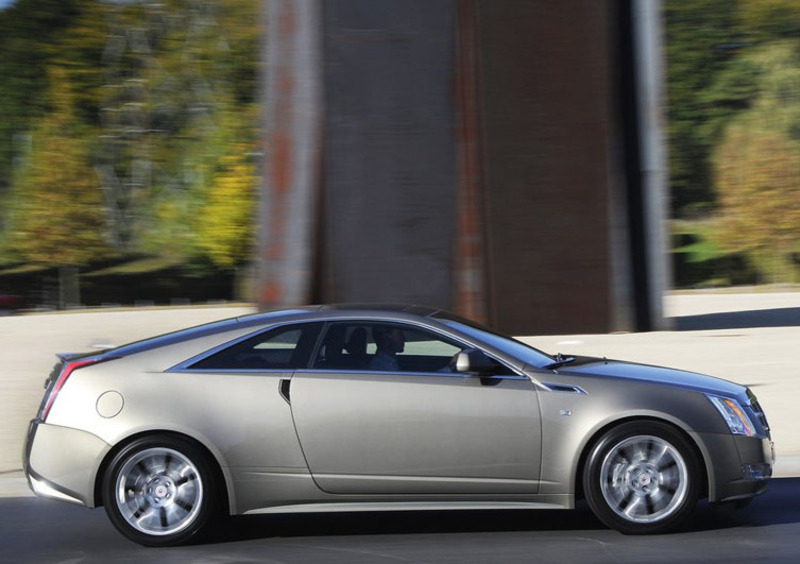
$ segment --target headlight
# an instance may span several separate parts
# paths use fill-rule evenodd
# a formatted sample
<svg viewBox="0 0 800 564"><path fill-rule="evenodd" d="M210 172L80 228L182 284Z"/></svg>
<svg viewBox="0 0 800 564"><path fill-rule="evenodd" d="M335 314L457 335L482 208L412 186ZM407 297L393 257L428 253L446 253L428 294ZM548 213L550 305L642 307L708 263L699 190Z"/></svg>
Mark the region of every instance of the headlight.
<svg viewBox="0 0 800 564"><path fill-rule="evenodd" d="M706 396L717 409L728 425L732 434L750 436L756 436L756 431L750 419L743 409L740 403L733 399L706 394Z"/></svg>

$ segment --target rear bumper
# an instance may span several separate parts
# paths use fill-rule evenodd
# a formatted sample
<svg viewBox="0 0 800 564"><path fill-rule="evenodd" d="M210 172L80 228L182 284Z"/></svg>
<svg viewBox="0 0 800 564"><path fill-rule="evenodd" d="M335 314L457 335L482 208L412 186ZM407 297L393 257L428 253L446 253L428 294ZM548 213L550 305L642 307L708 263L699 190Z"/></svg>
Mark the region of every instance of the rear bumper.
<svg viewBox="0 0 800 564"><path fill-rule="evenodd" d="M110 449L110 445L92 434L75 429L45 424L37 419L30 422L23 454L23 470L31 490L40 496L92 507L96 505L95 494L95 483L98 469L103 459Z"/></svg>

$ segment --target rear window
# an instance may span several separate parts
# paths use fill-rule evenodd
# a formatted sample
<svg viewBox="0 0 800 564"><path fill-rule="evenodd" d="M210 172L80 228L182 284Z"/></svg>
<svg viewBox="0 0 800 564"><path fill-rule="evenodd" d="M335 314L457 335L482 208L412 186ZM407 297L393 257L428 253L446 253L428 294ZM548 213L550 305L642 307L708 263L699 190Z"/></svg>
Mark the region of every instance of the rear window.
<svg viewBox="0 0 800 564"><path fill-rule="evenodd" d="M313 323L295 324L276 328L238 342L192 364L188 369L241 370L291 370L307 367L313 349L322 326L322 321Z"/></svg>

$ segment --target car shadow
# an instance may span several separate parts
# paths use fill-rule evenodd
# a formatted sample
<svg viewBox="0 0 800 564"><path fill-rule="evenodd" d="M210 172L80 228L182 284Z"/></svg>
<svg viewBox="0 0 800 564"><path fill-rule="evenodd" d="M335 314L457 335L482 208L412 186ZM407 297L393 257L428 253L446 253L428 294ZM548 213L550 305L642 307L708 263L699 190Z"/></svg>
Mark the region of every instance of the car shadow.
<svg viewBox="0 0 800 564"><path fill-rule="evenodd" d="M755 328L786 327L800 326L800 307L796 308L781 308L762 310L754 310L675 317L673 319L675 329L679 331L713 330Z"/></svg>
<svg viewBox="0 0 800 564"><path fill-rule="evenodd" d="M776 525L800 523L800 478L774 478L770 480L767 491L762 495L753 499L751 504L741 510L735 510L730 505L713 506L703 503L699 505L689 524L688 530L701 531L737 527L762 527Z"/></svg>
<svg viewBox="0 0 800 564"><path fill-rule="evenodd" d="M213 542L232 542L277 537L289 538L297 537L365 535L421 534L457 533L575 530L596 530L604 527L582 502L575 511L531 510L497 510L362 512L268 515L237 516L226 519L208 541Z"/></svg>
<svg viewBox="0 0 800 564"><path fill-rule="evenodd" d="M225 520L207 542L215 543L234 542L278 537L282 538L328 536L367 535L562 531L570 532L599 530L605 528L582 500L573 511L542 510L368 512L237 516ZM800 523L800 478L771 479L767 492L754 500L748 507L736 510L730 505L716 506L700 501L686 527L675 534L709 531L742 527L761 527L779 524Z"/></svg>

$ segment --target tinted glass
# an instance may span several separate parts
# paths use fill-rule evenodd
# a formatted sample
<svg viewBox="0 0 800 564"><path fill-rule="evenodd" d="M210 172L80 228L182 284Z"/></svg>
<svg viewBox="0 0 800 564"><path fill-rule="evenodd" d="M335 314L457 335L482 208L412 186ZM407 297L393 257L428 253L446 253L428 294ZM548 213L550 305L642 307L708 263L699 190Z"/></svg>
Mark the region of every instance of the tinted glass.
<svg viewBox="0 0 800 564"><path fill-rule="evenodd" d="M355 370L401 372L451 372L450 361L463 348L444 337L428 331L403 324L359 322L337 322L329 325L313 367L321 369L342 370Z"/></svg>
<svg viewBox="0 0 800 564"><path fill-rule="evenodd" d="M285 326L271 330L233 345L193 364L190 368L207 369L248 369L253 370L296 369L306 367L323 323L308 323L306 324Z"/></svg>
<svg viewBox="0 0 800 564"><path fill-rule="evenodd" d="M553 358L542 352L520 341L503 335L473 323L466 324L446 317L441 320L447 325L477 340L493 347L529 365L540 368L553 363ZM439 317L438 313L435 317Z"/></svg>

